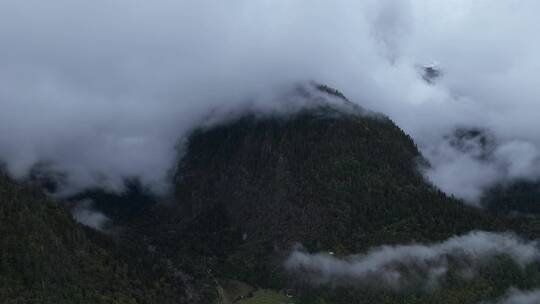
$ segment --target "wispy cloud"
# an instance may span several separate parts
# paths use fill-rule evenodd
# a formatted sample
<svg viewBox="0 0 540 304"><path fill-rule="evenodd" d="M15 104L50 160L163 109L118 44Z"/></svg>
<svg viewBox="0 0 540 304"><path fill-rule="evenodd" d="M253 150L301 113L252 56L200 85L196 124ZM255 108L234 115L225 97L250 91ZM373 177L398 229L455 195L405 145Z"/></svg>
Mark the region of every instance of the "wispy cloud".
<svg viewBox="0 0 540 304"><path fill-rule="evenodd" d="M511 258L522 267L539 259L540 251L536 242L529 242L522 240L511 234L503 234L477 231L461 236L453 237L443 242L434 244L417 244L390 246L382 246L370 249L364 254L355 255L344 257L337 257L327 254L311 254L298 250L292 253L285 263L286 268L316 283L327 283L360 285L364 284L387 288L400 288L419 283L428 286L432 286L449 271L450 263L458 273L466 277L474 275L476 269L496 256L505 255Z"/></svg>
<svg viewBox="0 0 540 304"><path fill-rule="evenodd" d="M504 297L495 302L490 303L492 304L533 304L540 303L540 290L525 291L517 289L510 289Z"/></svg>
<svg viewBox="0 0 540 304"><path fill-rule="evenodd" d="M103 230L107 222L109 222L109 218L107 216L100 212L92 209L93 202L90 200L84 200L75 203L74 207L72 209L72 214L74 219L78 222L86 226L93 228L97 230Z"/></svg>

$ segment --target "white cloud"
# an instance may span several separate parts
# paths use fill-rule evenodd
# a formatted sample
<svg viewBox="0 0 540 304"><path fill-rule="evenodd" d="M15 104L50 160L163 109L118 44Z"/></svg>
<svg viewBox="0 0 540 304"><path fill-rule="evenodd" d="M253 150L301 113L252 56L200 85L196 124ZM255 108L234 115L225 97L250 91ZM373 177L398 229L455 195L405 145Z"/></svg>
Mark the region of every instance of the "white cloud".
<svg viewBox="0 0 540 304"><path fill-rule="evenodd" d="M497 304L533 304L540 303L540 290L524 291L516 289L510 289L507 293L503 298L495 302Z"/></svg>
<svg viewBox="0 0 540 304"><path fill-rule="evenodd" d="M297 271L311 279L316 283L355 284L375 284L380 287L393 288L400 288L419 280L428 285L432 286L437 283L437 279L444 275L448 270L450 261L454 261L456 269L464 275L474 275L474 270L483 263L489 262L491 258L500 255L507 255L522 267L539 259L540 251L536 242L527 242L509 234L501 234L477 231L461 236L457 236L440 243L426 245L418 244L374 247L363 254L339 258L326 254L311 254L297 250L293 252L286 262L286 268L292 271Z"/></svg>
<svg viewBox="0 0 540 304"><path fill-rule="evenodd" d="M109 218L103 214L99 212L92 209L93 202L90 200L84 200L79 202L75 203L75 207L72 210L72 214L74 219L78 222L86 226L93 228L97 230L102 230L106 224L109 220Z"/></svg>

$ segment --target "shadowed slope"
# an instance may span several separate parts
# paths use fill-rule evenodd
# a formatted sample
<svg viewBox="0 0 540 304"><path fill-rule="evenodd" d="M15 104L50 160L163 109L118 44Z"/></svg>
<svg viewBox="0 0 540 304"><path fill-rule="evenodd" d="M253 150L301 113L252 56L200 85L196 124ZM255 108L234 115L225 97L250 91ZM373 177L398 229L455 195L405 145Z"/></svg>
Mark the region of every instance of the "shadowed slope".
<svg viewBox="0 0 540 304"><path fill-rule="evenodd" d="M67 210L57 204L50 202L40 190L15 183L0 173L0 298L2 303L159 303L182 303L187 301L184 287L178 282L174 282L164 269L158 265L153 265L142 256L129 256L106 236L76 224Z"/></svg>

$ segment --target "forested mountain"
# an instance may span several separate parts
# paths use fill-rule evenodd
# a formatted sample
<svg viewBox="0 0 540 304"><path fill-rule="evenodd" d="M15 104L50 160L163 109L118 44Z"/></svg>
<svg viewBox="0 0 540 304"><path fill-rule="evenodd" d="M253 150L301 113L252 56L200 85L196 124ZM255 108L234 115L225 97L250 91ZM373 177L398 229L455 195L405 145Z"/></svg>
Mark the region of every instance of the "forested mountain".
<svg viewBox="0 0 540 304"><path fill-rule="evenodd" d="M178 168L176 179L176 198L184 213L196 218L220 208L230 224L249 240L267 240L279 248L287 248L296 241L314 245L313 250L324 250L338 247L354 252L381 242L440 240L475 228L492 230L503 225L502 220L492 217L477 209L464 206L460 201L450 198L427 183L417 168L424 162L413 141L388 118L380 116L365 116L360 113L342 111L329 107L319 107L284 117L260 117L249 115L225 124L194 132L189 139L187 151Z"/></svg>
<svg viewBox="0 0 540 304"><path fill-rule="evenodd" d="M0 180L0 303L171 303L190 303L186 286L172 276L165 266L142 256L134 257L129 254L128 248L120 249L118 243L113 241L109 236L84 227L76 223L67 209L57 203L49 200L41 190L31 186L18 184L1 173Z"/></svg>
<svg viewBox="0 0 540 304"><path fill-rule="evenodd" d="M206 270L225 282L243 282L253 286L282 291L297 285L283 266L284 260L296 244L301 244L310 252L332 252L341 256L364 252L374 245L439 241L474 230L502 231L520 229L526 225L521 221L493 215L482 210L466 206L461 201L448 197L425 181L417 168L427 166L413 141L388 118L368 113L356 107L350 107L344 98L344 107L321 104L287 116L250 113L216 125L196 130L189 136L175 179L175 204L156 206L153 216L137 222L131 229L145 235L148 241L180 265L188 265L203 278ZM460 282L446 286L460 297L446 298L443 290L434 299L430 293L423 295L379 292L365 299L366 304L384 298L390 303L414 299L426 303L435 299L441 303L467 297L469 302L501 295L510 286L511 278L494 291L473 296L474 289L469 290ZM329 303L360 303L365 290L341 289L304 290L295 288L298 302L309 303L325 300ZM479 284L496 284L488 279L494 269L504 267L494 262L494 268L487 267ZM514 270L513 261L503 259L501 263ZM343 98L331 90L323 90L328 94Z"/></svg>
<svg viewBox="0 0 540 304"><path fill-rule="evenodd" d="M467 206L426 182L419 169L428 166L412 140L387 117L371 113L349 103L340 92L321 86L319 90L331 98L341 100L343 104L327 103L319 99L311 106L288 115L248 113L194 130L188 137L173 181L174 193L167 200L149 195L135 181L124 195L112 194L97 189L76 195L72 200L92 199L99 210L115 221L119 228L107 235L76 224L62 205L51 201L38 189L15 183L4 176L0 176L0 233L1 237L0 296L7 303L340 303L476 303L501 297L511 286L529 290L540 286L539 262L527 262L526 269L512 256L503 251L487 258L481 265L472 265L467 256L462 260L454 258L454 252L442 254L447 272L439 273L436 286L401 289L367 287L360 284L313 284L307 281L303 271L291 271L284 267L292 251L302 246L305 254L328 253L340 260L382 245L439 243L474 230L494 231L513 231L524 236L537 237L533 219L518 219ZM396 263L402 268L418 277L421 273ZM473 273L463 274L469 265L474 269Z"/></svg>

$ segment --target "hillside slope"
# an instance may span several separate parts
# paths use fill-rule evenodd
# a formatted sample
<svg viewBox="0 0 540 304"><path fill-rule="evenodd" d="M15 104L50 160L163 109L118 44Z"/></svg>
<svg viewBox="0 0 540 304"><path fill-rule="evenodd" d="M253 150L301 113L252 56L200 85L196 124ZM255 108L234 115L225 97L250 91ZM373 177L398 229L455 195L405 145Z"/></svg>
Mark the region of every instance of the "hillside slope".
<svg viewBox="0 0 540 304"><path fill-rule="evenodd" d="M467 207L437 190L425 181L418 169L422 159L413 141L386 117L343 112L327 106L297 113L289 117L259 117L248 115L229 123L194 132L189 139L187 151L179 166L176 181L176 198L183 208L193 219L216 209L222 210L229 223L240 231L247 240L267 240L280 247L286 247L298 242L308 244L317 243L315 250L342 247L352 251L357 251L382 241L437 240L475 228L496 229L498 220L476 209Z"/></svg>
<svg viewBox="0 0 540 304"><path fill-rule="evenodd" d="M0 173L0 303L176 303L189 303L184 287L180 282L176 282L162 267L143 260L143 256L131 257L117 246L109 237L76 224L68 211L56 203L50 202L39 189L16 183Z"/></svg>

